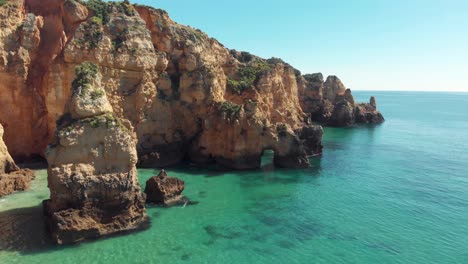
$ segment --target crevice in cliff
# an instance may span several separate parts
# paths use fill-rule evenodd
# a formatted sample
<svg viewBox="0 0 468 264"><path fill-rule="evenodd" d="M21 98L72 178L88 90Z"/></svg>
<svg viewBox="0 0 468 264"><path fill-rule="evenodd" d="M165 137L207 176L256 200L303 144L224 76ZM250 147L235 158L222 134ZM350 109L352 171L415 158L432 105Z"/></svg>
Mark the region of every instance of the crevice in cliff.
<svg viewBox="0 0 468 264"><path fill-rule="evenodd" d="M26 86L31 96L32 100L31 104L32 110L30 114L32 122L31 128L33 132L32 147L32 153L42 153L52 137L53 130L50 126L48 109L46 99L49 87L46 84L46 78L50 70L52 64L62 53L67 43L70 42L79 23L73 23L66 15L64 9L64 0L25 0L25 13L32 13L37 16L41 16L44 22L43 26L40 30L40 39L39 46L30 53L30 62L28 74L26 81Z"/></svg>

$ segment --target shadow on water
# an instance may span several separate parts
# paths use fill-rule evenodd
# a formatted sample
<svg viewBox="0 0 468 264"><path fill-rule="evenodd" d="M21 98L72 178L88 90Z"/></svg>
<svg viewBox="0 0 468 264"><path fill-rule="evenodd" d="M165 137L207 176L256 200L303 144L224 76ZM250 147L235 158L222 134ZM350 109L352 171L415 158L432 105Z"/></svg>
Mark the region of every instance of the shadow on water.
<svg viewBox="0 0 468 264"><path fill-rule="evenodd" d="M55 246L49 238L46 232L44 219L41 205L32 207L13 209L8 211L0 212L0 250L17 251L24 253L30 253L40 251L53 249Z"/></svg>
<svg viewBox="0 0 468 264"><path fill-rule="evenodd" d="M125 231L104 237L94 239L90 239L80 243L69 245L58 245L53 242L48 233L45 226L45 218L43 215L43 210L41 205L32 207L12 209L7 211L0 212L0 251L14 251L25 255L49 251L57 251L69 248L75 248L87 243L94 243L100 241L130 234L138 232L142 232L149 229L151 225L149 221L136 230Z"/></svg>

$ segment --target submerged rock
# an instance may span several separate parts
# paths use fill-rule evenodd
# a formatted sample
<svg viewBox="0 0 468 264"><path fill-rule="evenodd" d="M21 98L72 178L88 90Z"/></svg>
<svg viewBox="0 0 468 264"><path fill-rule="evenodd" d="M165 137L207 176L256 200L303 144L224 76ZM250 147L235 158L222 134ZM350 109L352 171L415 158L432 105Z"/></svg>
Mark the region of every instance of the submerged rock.
<svg viewBox="0 0 468 264"><path fill-rule="evenodd" d="M46 152L46 157L49 165L48 172L48 184L51 195L49 200L44 201L44 210L51 235L55 242L60 244L75 243L83 240L140 228L144 226L148 220L144 206L145 196L142 192L138 182L136 166L137 161L136 144L132 134L112 112L112 110L101 106L108 105L107 98L100 82L100 74L96 65L90 64L84 64L77 68L78 79L73 83L81 83L74 88L70 106L71 114L63 117L58 127L53 141L49 146ZM84 94L84 90L88 93L97 93L100 97L95 97ZM79 74L85 72L84 76Z"/></svg>
<svg viewBox="0 0 468 264"><path fill-rule="evenodd" d="M15 163L10 155L6 146L3 140L3 134L4 132L3 127L0 123L0 197L10 194L17 191L23 191L29 188L30 181L34 178L34 172L30 170L26 169L20 169Z"/></svg>
<svg viewBox="0 0 468 264"><path fill-rule="evenodd" d="M158 176L154 176L149 179L146 183L145 191L146 195L146 202L160 205L164 205L169 206L177 203L183 201L182 193L185 187L184 181L174 177L168 177L166 172L163 169Z"/></svg>

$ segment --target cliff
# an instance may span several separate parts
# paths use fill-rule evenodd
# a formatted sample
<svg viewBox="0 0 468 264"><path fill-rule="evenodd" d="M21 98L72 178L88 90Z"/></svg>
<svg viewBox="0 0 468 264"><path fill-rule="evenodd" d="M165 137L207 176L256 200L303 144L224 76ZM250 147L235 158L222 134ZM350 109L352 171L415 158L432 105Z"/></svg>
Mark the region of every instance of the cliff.
<svg viewBox="0 0 468 264"><path fill-rule="evenodd" d="M70 0L14 0L0 8L2 30L0 36L0 122L6 124L5 141L14 157L19 159L44 154L45 147L52 139L58 118L70 112L68 103L76 66L88 61L97 64L102 75L102 85L110 106L116 117L131 124L137 139L136 145L141 166L157 167L175 164L186 158L197 165L217 162L229 167L240 169L257 168L260 164L260 157L265 150L274 150L277 166L308 167L307 156L321 153L322 127L308 123L307 115L312 115L312 121L319 121L307 102L311 94L314 99L314 83L291 66L278 59L266 60L247 53L227 49L220 43L199 30L178 24L171 20L165 11L150 7L93 0L86 2ZM359 113L367 120L372 108L362 106ZM321 99L323 103L312 107L325 109L328 102ZM358 115L354 101L352 106L354 119ZM335 116L342 116L337 109Z"/></svg>

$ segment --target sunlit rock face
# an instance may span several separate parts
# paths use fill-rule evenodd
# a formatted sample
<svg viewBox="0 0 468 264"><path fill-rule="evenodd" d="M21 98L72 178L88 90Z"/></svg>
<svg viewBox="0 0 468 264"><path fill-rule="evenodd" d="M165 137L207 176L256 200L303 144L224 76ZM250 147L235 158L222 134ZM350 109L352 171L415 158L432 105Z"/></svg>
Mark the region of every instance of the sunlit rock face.
<svg viewBox="0 0 468 264"><path fill-rule="evenodd" d="M101 83L101 75L97 65L90 63L84 63L77 68L76 73L77 79L72 83L73 94L70 100L70 113L66 113L60 120L53 140L46 152L46 156L48 164L48 184L51 195L49 200L44 201L44 210L46 214L49 230L54 241L60 244L75 243L86 239L99 237L119 232L137 229L145 225L147 221L146 211L144 207L145 197L138 182L136 166L137 162L136 142L130 127L126 127L113 113Z"/></svg>
<svg viewBox="0 0 468 264"><path fill-rule="evenodd" d="M5 81L0 82L0 121L6 125L5 141L14 157L25 158L44 154L47 145L53 139L57 120L67 112L74 118L112 111L113 115L131 126L136 136L136 145L140 166L157 167L172 165L186 158L195 163L217 162L233 168L257 168L264 150L272 149L280 156L288 155L299 156L305 161L306 157L301 150L304 140L299 138L297 130L309 125L300 100L301 94L308 82L296 69L278 59L265 60L248 53L227 49L220 43L199 30L173 22L165 11L144 6L134 6L127 3L109 3L97 1L97 6L70 0L26 0L0 7L0 15L6 28L0 34L0 78ZM75 78L75 66L89 61L99 66L99 80L107 101L99 101L87 109L77 97L70 102L68 98L73 97L72 82ZM286 130L294 140L278 137L277 126L287 126ZM340 93L341 87L332 81L327 85ZM322 97L325 93L319 87L317 93L313 97Z"/></svg>

